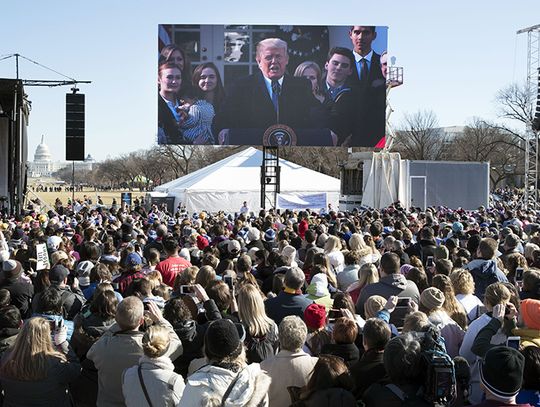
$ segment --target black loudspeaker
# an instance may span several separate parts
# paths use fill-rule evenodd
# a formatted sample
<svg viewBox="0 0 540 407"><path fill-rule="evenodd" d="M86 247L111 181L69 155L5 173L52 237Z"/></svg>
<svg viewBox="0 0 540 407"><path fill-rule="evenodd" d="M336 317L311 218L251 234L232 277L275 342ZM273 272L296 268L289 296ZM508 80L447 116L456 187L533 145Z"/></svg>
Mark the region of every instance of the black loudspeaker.
<svg viewBox="0 0 540 407"><path fill-rule="evenodd" d="M71 161L84 161L85 157L85 94L71 93L66 95L66 160Z"/></svg>
<svg viewBox="0 0 540 407"><path fill-rule="evenodd" d="M535 131L540 131L540 70L539 68L538 80L539 86L538 84L538 89L535 114L532 124L532 129Z"/></svg>

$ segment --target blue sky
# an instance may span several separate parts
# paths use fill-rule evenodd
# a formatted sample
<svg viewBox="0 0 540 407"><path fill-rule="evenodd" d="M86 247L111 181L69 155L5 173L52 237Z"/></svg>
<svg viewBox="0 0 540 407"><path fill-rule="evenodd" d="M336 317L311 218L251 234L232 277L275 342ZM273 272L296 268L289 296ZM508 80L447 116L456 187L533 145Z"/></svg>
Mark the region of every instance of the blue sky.
<svg viewBox="0 0 540 407"><path fill-rule="evenodd" d="M540 23L540 0L530 0L510 2L484 1L406 1L367 2L356 0L317 1L289 0L238 2L207 0L190 3L186 1L138 1L126 2L97 0L89 2L31 0L3 4L1 29L0 55L19 53L78 80L91 80L92 84L78 86L86 95L86 151L99 160L151 146L156 134L156 85L155 62L158 24L257 24L338 25L364 24L389 26L389 54L397 57L397 65L404 67L405 84L391 92L390 99L394 112L391 121L397 125L405 113L431 108L437 115L442 126L463 125L475 116L496 120L496 109L493 102L497 90L513 82L524 82L526 74L527 46L526 35L515 35L518 29ZM65 93L69 92L69 87L49 88L27 87L26 91L32 103L29 130L29 160L43 133L55 159L63 159L65 152ZM21 60L20 77L34 79L62 79L58 75ZM0 77L15 77L15 62L11 59L0 63Z"/></svg>

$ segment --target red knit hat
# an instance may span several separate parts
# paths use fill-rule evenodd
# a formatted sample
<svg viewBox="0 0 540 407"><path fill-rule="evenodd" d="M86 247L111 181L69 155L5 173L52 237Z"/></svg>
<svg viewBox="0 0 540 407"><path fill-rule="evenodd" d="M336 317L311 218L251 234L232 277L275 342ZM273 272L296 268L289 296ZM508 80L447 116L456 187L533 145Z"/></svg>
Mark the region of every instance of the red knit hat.
<svg viewBox="0 0 540 407"><path fill-rule="evenodd" d="M325 326L326 318L326 310L325 306L316 303L312 303L305 309L304 314L304 320L308 328L315 329L319 329Z"/></svg>
<svg viewBox="0 0 540 407"><path fill-rule="evenodd" d="M197 246L199 250L202 250L208 246L209 244L208 240L203 236L202 235L198 235L196 239Z"/></svg>
<svg viewBox="0 0 540 407"><path fill-rule="evenodd" d="M540 330L540 300L532 299L526 299L521 302L521 312L523 320L527 328L532 329Z"/></svg>

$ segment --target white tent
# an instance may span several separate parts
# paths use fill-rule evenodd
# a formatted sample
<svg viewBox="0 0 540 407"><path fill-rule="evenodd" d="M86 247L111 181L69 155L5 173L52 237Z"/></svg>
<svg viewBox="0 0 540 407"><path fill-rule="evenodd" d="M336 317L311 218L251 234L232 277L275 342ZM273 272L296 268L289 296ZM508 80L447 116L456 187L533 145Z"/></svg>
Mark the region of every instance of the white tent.
<svg viewBox="0 0 540 407"><path fill-rule="evenodd" d="M221 210L228 212L235 212L239 210L243 202L247 201L249 208L256 211L260 206L260 179L262 160L263 156L262 152L250 146L249 148L204 168L157 187L149 195L158 197L175 196L175 207L182 203L189 212L197 212L203 210L214 212ZM278 207L289 208L308 208L317 210L329 203L336 208L339 201L340 185L340 180L303 167L280 158L280 166L281 192Z"/></svg>

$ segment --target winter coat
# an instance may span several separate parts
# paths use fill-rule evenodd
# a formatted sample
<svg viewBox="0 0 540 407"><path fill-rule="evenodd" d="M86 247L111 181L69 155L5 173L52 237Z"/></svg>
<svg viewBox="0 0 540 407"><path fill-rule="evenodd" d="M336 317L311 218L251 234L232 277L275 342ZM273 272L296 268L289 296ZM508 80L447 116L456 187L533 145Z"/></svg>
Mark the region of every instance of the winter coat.
<svg viewBox="0 0 540 407"><path fill-rule="evenodd" d="M470 366L471 377L470 381L471 389L471 393L468 400L472 403L479 403L482 398L483 392L480 387L480 378L479 367L482 360L472 351L473 345L478 334L492 319L489 314L485 313L470 324L465 334L459 353L462 356L467 360ZM504 344L507 337L500 329L491 339L490 343L496 345Z"/></svg>
<svg viewBox="0 0 540 407"><path fill-rule="evenodd" d="M61 296L63 315L66 320L72 321L74 318L81 310L86 301L82 292L80 289L73 289L67 286L52 285L51 288L54 288L60 292ZM42 294L43 293L38 293L34 298L32 304L32 309L34 313L38 312L38 308L39 300Z"/></svg>
<svg viewBox="0 0 540 407"><path fill-rule="evenodd" d="M508 282L507 278L501 270L497 268L496 260L491 260L475 259L463 267L471 273L475 284L475 295L481 300L483 300L486 288L491 284L497 282Z"/></svg>
<svg viewBox="0 0 540 407"><path fill-rule="evenodd" d="M31 381L14 379L5 377L0 377L0 381L4 392L4 398L3 407L45 407L49 406L62 407L70 407L71 405L67 391L68 383L76 379L80 372L81 367L75 354L71 350L67 355L67 361L62 361L58 357L50 356L48 360L46 377L44 379Z"/></svg>
<svg viewBox="0 0 540 407"><path fill-rule="evenodd" d="M79 358L82 368L81 374L75 381L70 384L70 392L77 406L95 406L97 402L98 384L98 373L92 361L86 358L87 353L91 346L115 323L114 319L106 320L95 314L87 314L83 312L77 315L74 320L75 328L70 341L72 348Z"/></svg>
<svg viewBox="0 0 540 407"><path fill-rule="evenodd" d="M321 350L321 354L325 354L334 355L342 358L349 368L350 367L359 360L359 355L360 355L358 347L354 343L348 344L340 344L330 343L323 346Z"/></svg>
<svg viewBox="0 0 540 407"><path fill-rule="evenodd" d="M147 407L148 405L139 377L138 370L140 366L145 387L153 407L167 407L179 405L185 385L182 377L174 372L174 366L169 358L165 356L154 358L150 358L143 356L139 359L139 364L125 370L122 380L122 390L127 407Z"/></svg>
<svg viewBox="0 0 540 407"><path fill-rule="evenodd" d="M268 358L261 362L260 366L262 370L266 371L272 380L269 389L269 407L275 407L288 406L291 401L288 393L286 390L288 386L302 387L306 385L317 362L318 358L309 355L301 350L294 352L282 350L277 355Z"/></svg>
<svg viewBox="0 0 540 407"><path fill-rule="evenodd" d="M365 352L359 361L350 368L351 376L355 382L355 394L358 399L360 399L367 388L372 384L381 380L389 380L385 377L387 376L383 361L383 353L373 349L370 349Z"/></svg>
<svg viewBox="0 0 540 407"><path fill-rule="evenodd" d="M453 358L459 355L459 350L466 332L443 310L437 310L429 315L429 321L438 328L443 338L444 338L446 350L450 357Z"/></svg>
<svg viewBox="0 0 540 407"><path fill-rule="evenodd" d="M293 404L293 406L299 405L305 407L353 407L357 405L354 395L349 391L342 388L336 388L335 387L315 391L308 399L302 401L297 404Z"/></svg>
<svg viewBox="0 0 540 407"><path fill-rule="evenodd" d="M300 294L291 294L281 291L276 297L266 300L265 305L266 314L275 321L278 326L285 316L294 315L298 316L303 319L305 309L313 302Z"/></svg>
<svg viewBox="0 0 540 407"><path fill-rule="evenodd" d="M427 240L423 239L408 247L405 251L409 256L409 257L414 255L420 259L425 268L428 256L434 256L435 249L437 248L437 243L433 240Z"/></svg>
<svg viewBox="0 0 540 407"><path fill-rule="evenodd" d="M391 296L397 296L401 298L408 297L413 301L419 304L420 295L417 287L415 283L406 279L402 274L393 274L382 277L377 283L369 284L363 288L356 303L356 312L364 318L365 316L364 309L364 305L368 298L374 295L379 295L387 299ZM398 327L402 327L406 311L406 308L397 308L391 315L390 322Z"/></svg>
<svg viewBox="0 0 540 407"><path fill-rule="evenodd" d="M17 279L8 279L3 282L0 288L7 289L10 293L11 300L11 304L16 306L19 310L21 314L22 319L29 318L32 312L31 306L31 302L34 295L34 286L30 283L20 278Z"/></svg>
<svg viewBox="0 0 540 407"><path fill-rule="evenodd" d="M481 315L481 307L483 307L483 303L479 298L472 294L458 294L454 297L458 300L465 310L466 311L469 324L476 319Z"/></svg>
<svg viewBox="0 0 540 407"><path fill-rule="evenodd" d="M206 365L197 370L193 375L189 376L180 403L181 407L216 407L221 406L222 400L230 385L236 380L231 389L227 398L223 403L224 407L261 407L268 406L268 391L271 380L269 376L261 370L259 364L255 363L247 366L238 373L232 371L221 367L210 365Z"/></svg>
<svg viewBox="0 0 540 407"><path fill-rule="evenodd" d="M21 329L15 328L2 328L0 331L0 357L10 348L13 346L16 340L17 336Z"/></svg>
<svg viewBox="0 0 540 407"><path fill-rule="evenodd" d="M203 357L204 331L205 333L206 326L197 324L194 320L187 320L176 324L172 327L178 336L182 343L183 349L183 353L173 361L175 368L175 372L181 374L184 378L187 377L188 368L191 361Z"/></svg>
<svg viewBox="0 0 540 407"><path fill-rule="evenodd" d="M247 364L255 363L259 363L263 360L276 354L279 347L278 327L272 320L268 332L264 335L255 337L250 334L248 326L244 324L244 328L246 332L246 336L244 343L246 350Z"/></svg>
<svg viewBox="0 0 540 407"><path fill-rule="evenodd" d="M90 349L87 354L87 358L93 362L98 371L98 382L99 386L97 403L100 407L117 406L124 406L124 399L121 386L122 374L124 370L137 364L140 358L143 354L142 347L142 340L144 333L140 331L122 331L118 325L114 324ZM182 351L181 343L171 326L165 319L159 322L168 329L170 337L170 344L168 349L166 355L173 359L180 355Z"/></svg>
<svg viewBox="0 0 540 407"><path fill-rule="evenodd" d="M384 384L380 383L375 383L366 390L362 399L364 403L365 407L377 407L381 406L388 407L400 407L403 405L403 401L397 394ZM410 405L414 405L418 407L433 406L433 405L426 402L416 396L419 386L410 384L405 384L398 387L399 391L403 393L402 397L407 397L411 398Z"/></svg>

